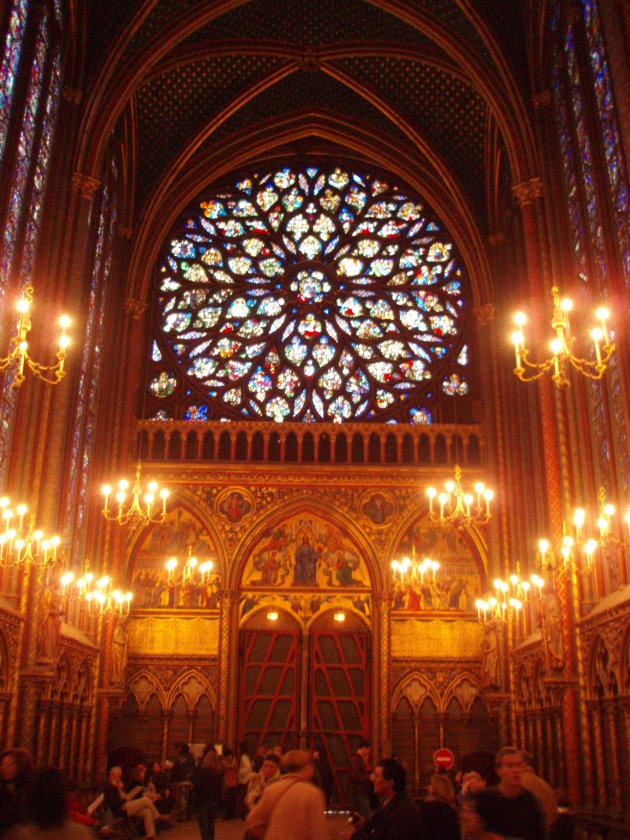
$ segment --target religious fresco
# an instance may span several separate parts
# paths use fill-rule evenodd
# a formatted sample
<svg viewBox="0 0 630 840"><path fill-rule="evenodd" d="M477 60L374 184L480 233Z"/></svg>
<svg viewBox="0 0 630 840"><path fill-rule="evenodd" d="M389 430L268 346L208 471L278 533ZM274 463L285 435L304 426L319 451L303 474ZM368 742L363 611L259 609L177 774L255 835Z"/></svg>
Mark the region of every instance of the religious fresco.
<svg viewBox="0 0 630 840"><path fill-rule="evenodd" d="M346 532L329 522L309 516L297 515L267 530L254 548L246 565L242 578L242 587L246 588L301 589L367 588L370 584L368 569Z"/></svg>
<svg viewBox="0 0 630 840"><path fill-rule="evenodd" d="M461 533L453 528L445 528L431 522L427 516L415 521L403 535L392 556L400 561L404 557L415 558L416 565L429 557L441 565L434 575L430 570L423 575L409 568L405 573L400 570L389 570L392 577L392 610L402 612L445 611L474 611L476 599L480 597L482 591L477 560L470 545Z"/></svg>
<svg viewBox="0 0 630 840"><path fill-rule="evenodd" d="M378 492L367 494L364 498L361 505L361 512L376 526L383 526L389 524L392 519L395 512L395 506L389 494Z"/></svg>
<svg viewBox="0 0 630 840"><path fill-rule="evenodd" d="M219 579L217 573L211 573L203 583L200 579L183 581L169 576L164 564L172 557L176 557L180 571L191 555L197 558L200 564L211 559L216 563L217 552L211 537L196 518L181 507L167 513L165 521L155 526L145 537L135 558L131 586L134 596L133 609L145 608L218 609Z"/></svg>
<svg viewBox="0 0 630 840"><path fill-rule="evenodd" d="M231 524L236 524L252 512L254 505L251 494L243 490L229 489L218 496L216 508L220 515L226 519Z"/></svg>

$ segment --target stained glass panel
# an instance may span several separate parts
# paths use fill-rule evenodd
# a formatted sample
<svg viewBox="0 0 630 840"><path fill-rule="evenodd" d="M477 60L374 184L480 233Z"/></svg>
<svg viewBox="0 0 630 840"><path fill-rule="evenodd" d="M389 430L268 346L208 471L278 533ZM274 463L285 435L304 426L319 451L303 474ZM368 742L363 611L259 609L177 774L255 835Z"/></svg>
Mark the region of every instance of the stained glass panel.
<svg viewBox="0 0 630 840"><path fill-rule="evenodd" d="M278 421L318 419L339 422L365 416L367 407L374 419L415 421L429 381L437 377L453 351L461 366L468 364L469 351L460 341L464 311L464 272L453 244L425 204L384 181L340 168L326 172L310 166L300 170L288 167L255 174L207 201L169 236L160 270L158 306L148 392L167 406L189 392L209 407L212 417L258 416ZM445 398L469 391L463 378L455 388L438 391ZM174 415L199 416L189 411L174 409ZM428 422L433 412L426 406L422 422ZM152 403L147 409L153 417L158 407Z"/></svg>
<svg viewBox="0 0 630 840"><path fill-rule="evenodd" d="M0 161L3 155L12 103L15 82L18 70L27 18L28 6L28 0L15 0L9 19L7 38L5 42L4 51L0 65Z"/></svg>

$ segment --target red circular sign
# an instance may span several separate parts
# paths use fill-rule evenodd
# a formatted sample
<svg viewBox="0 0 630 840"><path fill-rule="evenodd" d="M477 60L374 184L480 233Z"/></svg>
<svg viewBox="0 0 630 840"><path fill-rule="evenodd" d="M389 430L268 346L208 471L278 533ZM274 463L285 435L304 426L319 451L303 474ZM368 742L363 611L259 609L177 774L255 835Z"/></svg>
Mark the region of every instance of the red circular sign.
<svg viewBox="0 0 630 840"><path fill-rule="evenodd" d="M453 752L449 749L444 747L437 750L434 755L434 762L436 767L440 769L449 770L452 768L455 762L455 758Z"/></svg>

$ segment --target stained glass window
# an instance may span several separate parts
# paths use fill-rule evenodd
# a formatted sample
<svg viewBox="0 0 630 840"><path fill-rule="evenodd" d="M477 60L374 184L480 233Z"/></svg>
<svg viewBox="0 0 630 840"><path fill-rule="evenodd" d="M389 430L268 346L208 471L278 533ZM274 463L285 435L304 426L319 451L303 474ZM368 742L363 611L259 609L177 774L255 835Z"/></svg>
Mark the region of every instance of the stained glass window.
<svg viewBox="0 0 630 840"><path fill-rule="evenodd" d="M58 38L51 34L52 19L45 11L38 16L27 16L28 2L15 2L9 22L9 33L1 65L3 92L0 101L0 142L4 142L2 131L6 130L10 110L12 121L15 115L19 131L15 160L7 178L9 202L0 241L0 298L32 282L32 273L41 221L41 212L57 116L61 83L61 56ZM16 394L11 388L11 376L6 375L0 395L0 485L3 480L8 461L7 455L12 432ZM22 101L13 100L12 95L18 63L27 59L21 49L27 23L32 23L36 28L32 53L28 57L28 88Z"/></svg>
<svg viewBox="0 0 630 840"><path fill-rule="evenodd" d="M151 416L181 416L191 419L248 417L274 420L335 421L373 419L431 423L436 400L468 394L469 349L462 346L465 294L464 272L455 247L444 227L424 203L383 179L346 170L307 166L301 169L287 167L252 175L201 204L169 238L159 272L155 335L147 398Z"/></svg>
<svg viewBox="0 0 630 840"><path fill-rule="evenodd" d="M553 86L555 115L558 126L568 200L569 217L577 269L583 284L581 292L585 302L592 303L611 294L609 264L611 251L618 250L624 282L629 283L630 245L628 234L628 201L627 178L623 162L609 75L596 3L592 0L583 0L585 49L583 62L577 43L581 32L579 22L572 18L562 30L559 2L555 4L553 26L556 32ZM604 381L590 383L588 390L598 480L611 491L613 458L617 464L616 474L623 490L628 491L630 462L621 376L617 358L613 356ZM611 231L606 224L600 196L610 194L615 225ZM588 99L595 104L593 112L599 113L599 131L586 119ZM598 166L595 148L602 149L604 166ZM611 424L615 429L615 442L609 439Z"/></svg>
<svg viewBox="0 0 630 840"><path fill-rule="evenodd" d="M9 19L8 31L4 47L4 51L0 65L0 161L2 158L5 146L9 119L13 98L15 82L21 56L28 9L28 0L15 0Z"/></svg>
<svg viewBox="0 0 630 840"><path fill-rule="evenodd" d="M583 0L583 10L593 78L593 85L598 108L606 165L611 193L625 282L630 288L630 230L627 174L625 170L609 72L604 50L599 14L594 0Z"/></svg>
<svg viewBox="0 0 630 840"><path fill-rule="evenodd" d="M117 192L116 187L118 172L114 161L111 162L109 180L104 186L97 218L96 242L90 287L77 402L79 408L73 436L69 480L66 532L69 536L77 536L72 541L75 553L81 550L80 539L87 497L87 483L93 443L97 404L97 395L101 369L105 309L108 297L114 234L117 221Z"/></svg>

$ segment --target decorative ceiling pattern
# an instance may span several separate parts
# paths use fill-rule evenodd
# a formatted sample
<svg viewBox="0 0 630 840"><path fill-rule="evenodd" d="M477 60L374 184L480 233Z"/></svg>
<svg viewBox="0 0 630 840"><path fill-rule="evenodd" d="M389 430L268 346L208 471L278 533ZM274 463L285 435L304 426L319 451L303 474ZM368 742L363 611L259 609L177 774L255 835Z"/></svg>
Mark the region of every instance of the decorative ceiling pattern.
<svg viewBox="0 0 630 840"><path fill-rule="evenodd" d="M225 56L197 61L179 66L153 78L141 89L136 98L138 129L138 158L140 165L138 176L138 197L140 201L165 171L175 155L212 119L248 88L281 62L276 59L264 56Z"/></svg>
<svg viewBox="0 0 630 840"><path fill-rule="evenodd" d="M293 0L289 3L285 0L253 0L238 7L205 27L199 29L188 41L193 42L211 38L225 38L262 39L290 43L312 48L330 44L376 40L384 38L393 42L422 44L428 42L418 31L394 16L362 0Z"/></svg>
<svg viewBox="0 0 630 840"><path fill-rule="evenodd" d="M129 72L125 96L133 96L136 119L136 206L139 213L184 149L193 147L210 156L219 152L232 138L241 142L265 129L270 139L267 154L274 156L277 150L268 125L295 117L324 114L347 128L347 139L303 138L298 145L305 154L335 152L345 146L346 157L358 156L350 126L356 124L374 135L374 149L398 150L434 171L434 179L449 185L450 199L460 207L464 201L480 230L489 230L486 187L491 180L484 168L492 163L486 144L490 133L489 114L504 108L505 119L513 120L520 106L513 103L515 86L528 93L524 73L524 17L522 0L479 0L473 7L459 0L290 0L156 0L139 25L132 24L133 13L150 7L150 1L132 3L113 0L90 11L92 32L101 32L102 60L125 27L129 28L127 42L122 37L112 69L113 86ZM156 61L161 34L172 44ZM216 120L218 125L208 135L208 126ZM371 165L379 165L377 150ZM256 158L265 157L258 148Z"/></svg>

